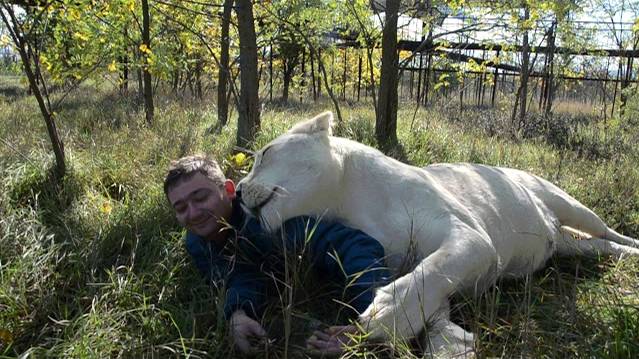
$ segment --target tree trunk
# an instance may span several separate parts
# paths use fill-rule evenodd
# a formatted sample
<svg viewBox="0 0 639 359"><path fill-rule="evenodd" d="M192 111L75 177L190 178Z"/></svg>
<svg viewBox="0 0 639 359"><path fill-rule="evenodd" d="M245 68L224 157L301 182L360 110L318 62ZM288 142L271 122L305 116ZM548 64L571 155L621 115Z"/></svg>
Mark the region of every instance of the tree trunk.
<svg viewBox="0 0 639 359"><path fill-rule="evenodd" d="M273 100L273 44L272 39L270 44L269 51L269 101L272 102Z"/></svg>
<svg viewBox="0 0 639 359"><path fill-rule="evenodd" d="M120 75L120 82L119 86L120 92L124 95L128 93L128 84L129 74L128 55L124 54L120 59L120 61L122 65L122 69Z"/></svg>
<svg viewBox="0 0 639 359"><path fill-rule="evenodd" d="M620 58L618 61L618 67L616 79L614 88L612 104L611 112L611 116L613 116L614 115L615 107L617 99L617 95L619 83L621 79L622 69L622 61Z"/></svg>
<svg viewBox="0 0 639 359"><path fill-rule="evenodd" d="M337 123L340 127L343 124L341 112L338 101L333 92L331 84L328 79L328 75L325 68L324 64L321 58L320 51L315 52L313 47L309 45L309 49L311 52L311 56L316 55L317 57L317 63L320 74L320 76L324 81L326 91L330 98L333 103L337 117ZM320 88L319 86L321 96L321 85ZM311 44L308 41L307 44Z"/></svg>
<svg viewBox="0 0 639 359"><path fill-rule="evenodd" d="M546 80L546 84L544 98L544 115L548 120L552 113L554 90L553 78L554 74L554 53L556 34L557 23L553 22L551 29L549 40L548 61L548 72Z"/></svg>
<svg viewBox="0 0 639 359"><path fill-rule="evenodd" d="M321 58L322 56L321 49L318 49L316 54L318 62L318 72L319 72L317 80L317 98L319 99L322 95L322 82L321 84L322 77L322 73L319 64L322 60Z"/></svg>
<svg viewBox="0 0 639 359"><path fill-rule="evenodd" d="M223 6L223 10L221 28L220 62L218 73L217 106L218 120L221 126L225 126L228 121L228 106L227 96L228 88L227 88L230 76L229 63L229 46L230 48L229 32L230 22L233 0L225 0Z"/></svg>
<svg viewBox="0 0 639 359"><path fill-rule="evenodd" d="M300 103L304 102L303 101L303 98L305 94L306 82L306 68L305 70L306 56L305 50L306 49L302 48L301 61L301 72L300 93L299 95L300 99Z"/></svg>
<svg viewBox="0 0 639 359"><path fill-rule="evenodd" d="M311 52L309 58L310 56L311 76L311 80L313 99L315 101L317 101L318 97L317 91L316 78L314 61L314 57Z"/></svg>
<svg viewBox="0 0 639 359"><path fill-rule="evenodd" d="M345 46L343 49L343 56L344 54L343 61L343 65L342 84L342 99L346 101L346 85L347 65L347 49Z"/></svg>
<svg viewBox="0 0 639 359"><path fill-rule="evenodd" d="M32 54L29 57L29 46L26 39L21 31L21 27L15 15L13 6L3 4L2 8L6 11L10 18L6 17L4 12L0 8L0 15L20 56L27 79L29 84L29 88L36 99L41 113L45 121L49 137L51 141L54 154L56 161L56 173L61 179L66 173L66 163L63 142L59 137L55 122L55 118L48 100L46 102L38 83L36 74L40 72L39 65L37 57ZM46 85L42 83L43 88Z"/></svg>
<svg viewBox="0 0 639 359"><path fill-rule="evenodd" d="M625 112L625 108L627 100L627 92L625 91L629 84L632 77L633 62L634 58L632 57L628 57L627 60L625 75L621 84L621 95L620 114L623 116ZM632 51L636 50L637 46L637 42L636 37L633 40L633 44ZM634 32L634 37L636 34Z"/></svg>
<svg viewBox="0 0 639 359"><path fill-rule="evenodd" d="M142 72L142 68L143 67L139 66L136 71L137 75L138 91L136 98L137 98L137 103L139 104L142 100L144 92L143 77ZM136 62L140 64L141 58L141 56L139 50L135 50L136 58Z"/></svg>
<svg viewBox="0 0 639 359"><path fill-rule="evenodd" d="M528 93L529 64L530 59L529 44L529 39L528 30L525 30L523 35L522 54L521 81L520 87L521 86L519 106L519 124L518 128L522 128L526 121L526 109ZM528 20L530 11L528 5L524 5L524 21Z"/></svg>
<svg viewBox="0 0 639 359"><path fill-rule="evenodd" d="M491 107L495 107L496 94L497 86L499 78L499 68L495 66L494 73L494 79L491 96ZM500 54L500 51L497 51L496 57L499 58Z"/></svg>
<svg viewBox="0 0 639 359"><path fill-rule="evenodd" d="M238 107L238 127L236 140L238 147L246 147L254 138L260 126L259 100L258 93L259 88L258 75L257 47L252 4L251 0L236 0L236 10L238 21L238 28L240 43L240 58L241 84L240 99Z"/></svg>
<svg viewBox="0 0 639 359"><path fill-rule="evenodd" d="M284 66L283 76L282 103L288 103L290 84L297 61L293 59L283 59L283 68Z"/></svg>
<svg viewBox="0 0 639 359"><path fill-rule="evenodd" d="M196 64L195 73L195 82L196 94L197 98L201 100L203 96L203 94L202 79L201 79L203 68L203 60L199 57Z"/></svg>
<svg viewBox="0 0 639 359"><path fill-rule="evenodd" d="M362 73L362 63L361 50L358 50L358 77L356 90L357 98L357 102L361 101L360 100L361 85Z"/></svg>
<svg viewBox="0 0 639 359"><path fill-rule="evenodd" d="M382 60L378 101L378 109L375 129L377 141L382 147L396 143L397 139L396 131L397 123L397 107L398 95L397 91L398 81L398 75L397 64L398 60L397 47L397 27L399 4L400 0L388 0L386 3L385 24L383 29L382 46Z"/></svg>
<svg viewBox="0 0 639 359"><path fill-rule="evenodd" d="M152 80L148 65L148 53L144 53L143 56L144 61L143 66L144 100L144 104L147 124L151 125L153 122L154 113L153 94ZM149 51L151 49L150 38L150 17L148 0L142 0L142 10L143 20L142 39L143 43Z"/></svg>
<svg viewBox="0 0 639 359"><path fill-rule="evenodd" d="M374 44L367 44L370 46L366 48L367 60L367 65L369 72L369 76L370 86L366 87L368 93L368 88L370 87L374 105L376 117L377 119L378 110L378 106L376 90L376 83L374 73L373 58Z"/></svg>
<svg viewBox="0 0 639 359"><path fill-rule="evenodd" d="M119 60L121 64L122 69L119 75L120 82L119 85L119 89L121 94L126 95L128 92L129 67L128 61L129 63L128 52L129 48L128 45L124 45L123 53L120 57ZM128 30L125 28L123 31L124 38L128 38Z"/></svg>
<svg viewBox="0 0 639 359"><path fill-rule="evenodd" d="M430 87L432 64L432 55L429 51L427 62L427 67L425 75L425 82L423 94L423 105L426 106L428 105L429 97ZM445 87L446 91L447 87Z"/></svg>

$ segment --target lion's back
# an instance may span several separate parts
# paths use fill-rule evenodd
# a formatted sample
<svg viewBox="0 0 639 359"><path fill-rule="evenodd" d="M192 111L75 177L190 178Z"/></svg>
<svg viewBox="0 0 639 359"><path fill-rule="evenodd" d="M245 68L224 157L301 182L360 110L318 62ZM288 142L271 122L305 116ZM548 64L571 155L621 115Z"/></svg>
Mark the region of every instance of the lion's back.
<svg viewBox="0 0 639 359"><path fill-rule="evenodd" d="M538 194L544 191L548 182L526 172L514 169L495 167L476 164L460 163L458 164L438 164L425 167L424 170L452 195L460 204L468 210L486 232L497 250L505 261L504 265L512 268L505 269L514 272L520 264L514 262L518 257L535 257L531 264L536 265L546 260L550 253L549 240L554 237L554 215L544 203ZM532 188L531 183L537 183L537 188ZM534 256L530 253L538 253Z"/></svg>

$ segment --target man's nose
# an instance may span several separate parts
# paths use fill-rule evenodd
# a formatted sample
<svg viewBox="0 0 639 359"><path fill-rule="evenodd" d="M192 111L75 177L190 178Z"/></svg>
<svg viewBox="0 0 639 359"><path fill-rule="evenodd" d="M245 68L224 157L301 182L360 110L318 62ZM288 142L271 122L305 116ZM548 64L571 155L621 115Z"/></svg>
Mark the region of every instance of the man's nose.
<svg viewBox="0 0 639 359"><path fill-rule="evenodd" d="M197 209L192 203L188 203L187 206L186 214L186 218L187 222L189 222L195 218L196 218L198 214L198 210Z"/></svg>

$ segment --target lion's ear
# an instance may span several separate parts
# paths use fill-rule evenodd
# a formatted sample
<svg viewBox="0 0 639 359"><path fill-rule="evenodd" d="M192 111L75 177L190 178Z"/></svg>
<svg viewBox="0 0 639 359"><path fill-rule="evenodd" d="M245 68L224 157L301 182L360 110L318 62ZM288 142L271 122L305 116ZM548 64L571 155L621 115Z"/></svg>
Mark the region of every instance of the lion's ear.
<svg viewBox="0 0 639 359"><path fill-rule="evenodd" d="M306 134L313 134L321 132L325 132L328 136L332 134L333 114L331 111L326 111L309 120L299 123L295 125L288 131L289 133Z"/></svg>

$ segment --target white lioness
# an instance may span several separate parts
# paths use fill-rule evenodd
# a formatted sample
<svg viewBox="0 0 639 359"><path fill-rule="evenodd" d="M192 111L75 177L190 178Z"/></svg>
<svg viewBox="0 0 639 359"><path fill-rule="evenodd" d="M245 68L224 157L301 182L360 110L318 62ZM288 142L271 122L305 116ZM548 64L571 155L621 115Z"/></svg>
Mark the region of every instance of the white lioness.
<svg viewBox="0 0 639 359"><path fill-rule="evenodd" d="M411 271L377 290L373 302L359 318L360 324L375 338L383 339L392 335L407 337L415 335L428 323L431 349L436 355L462 353L473 347L473 336L448 320L448 296L461 289L482 290L501 276L521 276L540 268L552 254L614 255L639 255L639 241L615 232L590 210L559 188L545 180L520 170L472 164L438 164L420 168L399 162L374 149L350 140L331 136L332 113L327 112L298 124L257 152L252 170L238 185L245 205L258 215L264 225L274 230L285 220L303 214L335 218L376 238L385 248L389 267L398 269L407 256L414 260Z"/></svg>

